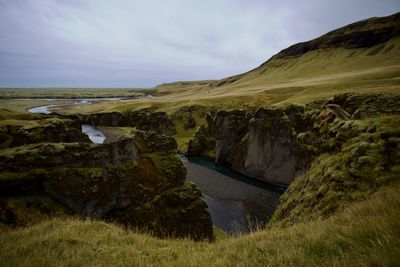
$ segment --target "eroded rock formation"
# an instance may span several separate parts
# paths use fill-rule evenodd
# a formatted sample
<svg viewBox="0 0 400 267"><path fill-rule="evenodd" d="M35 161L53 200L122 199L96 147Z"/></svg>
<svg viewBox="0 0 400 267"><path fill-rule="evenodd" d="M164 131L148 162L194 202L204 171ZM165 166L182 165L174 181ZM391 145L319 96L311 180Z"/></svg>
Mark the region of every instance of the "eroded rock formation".
<svg viewBox="0 0 400 267"><path fill-rule="evenodd" d="M188 155L209 157L213 155L216 163L228 165L234 170L248 176L271 183L287 186L298 176L304 174L309 168L313 160L320 154L340 151L343 143L357 134L351 123L345 121L351 118L353 119L378 116L400 114L400 100L399 95L371 94L360 95L350 94L336 96L325 103L313 104L307 107L295 105L290 105L283 107L260 108L254 115L243 110L219 111L215 117L208 114L207 119L207 126L199 127L189 144ZM338 108L345 116L334 116L328 120L320 117L321 111L324 105Z"/></svg>
<svg viewBox="0 0 400 267"><path fill-rule="evenodd" d="M176 153L176 143L173 138L159 135L153 132L144 132L138 131L134 136L123 138L115 142L107 144L77 143L36 143L0 150L0 222L13 226L25 225L36 221L44 216L58 214L74 214L84 217L119 221L128 226L142 227L150 230L159 236L191 237L197 240L213 240L212 222L204 199L196 186L185 184L186 169Z"/></svg>
<svg viewBox="0 0 400 267"><path fill-rule="evenodd" d="M12 147L35 143L46 142L90 142L89 138L81 132L81 125L78 120L50 118L52 119L37 120L33 125L2 125L0 128L0 148Z"/></svg>
<svg viewBox="0 0 400 267"><path fill-rule="evenodd" d="M147 109L138 110L124 113L117 112L99 113L87 115L82 115L82 122L98 126L130 126L135 127L140 130L149 131L157 131L155 132L171 135L175 133L175 127L172 121L165 112L153 112Z"/></svg>

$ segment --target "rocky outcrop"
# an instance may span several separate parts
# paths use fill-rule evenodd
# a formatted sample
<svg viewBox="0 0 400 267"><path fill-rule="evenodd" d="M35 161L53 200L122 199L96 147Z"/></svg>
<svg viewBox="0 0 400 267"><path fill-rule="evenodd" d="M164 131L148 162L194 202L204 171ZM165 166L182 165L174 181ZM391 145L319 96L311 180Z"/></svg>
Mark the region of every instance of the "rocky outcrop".
<svg viewBox="0 0 400 267"><path fill-rule="evenodd" d="M213 160L215 157L215 140L209 133L206 127L202 125L196 129L195 133L193 138L189 141L187 154L190 156L199 156L199 155L212 158Z"/></svg>
<svg viewBox="0 0 400 267"><path fill-rule="evenodd" d="M187 182L185 185L165 191L150 201L138 207L132 207L127 210L120 210L112 215L127 224L144 228L163 237L173 236L180 237L190 237L196 240L206 239L210 241L214 239L213 234L212 226L209 222L210 215L205 201L201 201L202 197L201 191L193 184Z"/></svg>
<svg viewBox="0 0 400 267"><path fill-rule="evenodd" d="M213 142L205 142L205 140L215 140L215 162L219 164L227 164L234 170L247 176L259 179L273 184L288 185L298 175L304 172L308 164L307 158L298 154L297 134L313 126L312 121L304 116L304 108L300 106L291 105L284 108L261 108L256 113L248 112L242 110L220 111L213 119L208 115L208 125L207 129L199 129L189 144L188 155L205 155L206 145Z"/></svg>
<svg viewBox="0 0 400 267"><path fill-rule="evenodd" d="M186 173L186 169L176 153L176 143L173 138L152 133L139 131L133 136L120 139L116 142L102 145L89 143L43 143L26 145L0 150L0 222L6 223L15 221L10 225L18 225L17 220L20 209L13 210L9 203L18 199L26 199L37 195L38 208L28 209L24 203L18 206L35 214L46 213L41 204L45 199L49 207L49 214L56 212L59 204L69 213L86 217L119 221L129 226L150 228L158 236L189 236L197 240L213 240L211 219L204 199L196 187L184 184ZM133 220L141 213L146 220ZM168 222L162 221L164 217L172 221ZM128 222L123 218L132 218Z"/></svg>
<svg viewBox="0 0 400 267"><path fill-rule="evenodd" d="M248 118L246 118L246 112L243 110L232 110L230 111L222 111L218 112L214 121L213 126L213 135L215 139L215 162L219 164L228 164L232 163L233 158L235 154L241 139L243 138L246 133L248 129Z"/></svg>
<svg viewBox="0 0 400 267"><path fill-rule="evenodd" d="M297 107L297 109L293 108L288 109L282 108L259 109L255 116L250 122L246 137L241 140L239 146L235 151L233 159L230 163L233 169L245 175L269 182L275 184L288 185L299 175L305 172L306 165L303 161L303 155L299 155L296 150L298 144L296 139L298 128L295 120L303 111L301 107Z"/></svg>
<svg viewBox="0 0 400 267"><path fill-rule="evenodd" d="M303 175L296 178L280 199L280 203L269 224L270 226L279 225L287 226L299 222L303 223L315 219L326 218L338 210L348 207L349 203L369 199L372 194L384 186L388 187L397 186L400 175L400 115L392 115L376 116L372 118L359 120L337 121L330 124L326 123L319 126L321 139L320 144L324 146L326 152L317 157L313 162L309 170Z"/></svg>
<svg viewBox="0 0 400 267"><path fill-rule="evenodd" d="M46 119L38 122L37 125L32 126L28 125L5 125L0 127L0 148L12 147L35 143L46 142L90 142L89 138L81 132L81 126L78 120L60 119Z"/></svg>
<svg viewBox="0 0 400 267"><path fill-rule="evenodd" d="M89 124L99 126L111 126L115 127L120 126L128 126L128 119L126 116L119 112L110 112L108 113L98 113L94 114L86 115L83 116L83 122Z"/></svg>
<svg viewBox="0 0 400 267"><path fill-rule="evenodd" d="M336 153L341 150L342 146L347 140L355 137L359 133L348 120L353 119L376 117L400 114L400 96L395 94L342 94L322 103L313 103L306 107L295 105L290 105L283 107L260 108L255 114L241 110L221 111L214 117L209 114L207 118L207 126L203 126L198 129L189 144L188 156L208 156L213 155L216 163L229 165L233 170L248 176L271 183L287 186L297 177L306 172L315 158L324 153ZM332 114L327 121L326 112L326 107ZM210 152L214 144L214 153Z"/></svg>
<svg viewBox="0 0 400 267"><path fill-rule="evenodd" d="M383 115L391 115L400 114L400 95L396 94L378 94L374 93L366 94L359 95L359 94L348 93L346 94L337 95L327 102L330 103L338 104L344 108L354 119L361 119L371 117L375 117Z"/></svg>
<svg viewBox="0 0 400 267"><path fill-rule="evenodd" d="M97 126L128 126L135 127L140 130L147 131L154 131L160 133L171 135L175 133L176 130L172 121L165 112L152 112L146 109L134 111L123 113L117 112L101 113L86 115L82 115L82 122Z"/></svg>

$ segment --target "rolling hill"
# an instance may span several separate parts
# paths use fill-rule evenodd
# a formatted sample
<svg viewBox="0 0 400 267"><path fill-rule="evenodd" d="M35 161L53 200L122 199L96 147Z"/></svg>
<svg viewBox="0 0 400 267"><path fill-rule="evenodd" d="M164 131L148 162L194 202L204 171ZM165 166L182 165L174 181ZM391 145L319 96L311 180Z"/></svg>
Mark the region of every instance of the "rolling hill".
<svg viewBox="0 0 400 267"><path fill-rule="evenodd" d="M400 73L400 12L390 16L363 20L332 31L311 41L296 44L283 50L269 59L258 67L248 72L216 81L182 82L161 85L156 87L157 92L161 95L169 94L174 97L185 98L214 98L251 95L269 104L269 98L275 98L271 102L291 102L304 103L340 92L350 91L365 92L400 91L399 83ZM273 97L280 91L284 97Z"/></svg>

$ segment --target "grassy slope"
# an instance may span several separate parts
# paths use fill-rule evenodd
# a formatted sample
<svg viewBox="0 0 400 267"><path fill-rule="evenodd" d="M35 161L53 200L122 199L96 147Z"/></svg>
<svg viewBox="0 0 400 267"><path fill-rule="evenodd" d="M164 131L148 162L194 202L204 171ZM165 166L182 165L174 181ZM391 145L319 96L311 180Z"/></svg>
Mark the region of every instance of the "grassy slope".
<svg viewBox="0 0 400 267"><path fill-rule="evenodd" d="M161 86L161 96L150 99L141 99L116 102L111 104L106 102L84 107L79 111L85 113L115 111L143 108L152 106L171 113L183 106L198 104L206 106L214 106L218 108L242 107L243 105L254 106L264 106L285 103L299 103L304 104L316 100L332 96L337 93L350 92L400 92L400 38L395 38L384 44L369 48L348 49L342 48L332 48L312 51L298 57L279 59L274 59L257 69L244 75L241 79L235 82L216 87L212 87L212 82L204 84L187 85L180 83L175 83ZM66 112L77 112L71 109Z"/></svg>
<svg viewBox="0 0 400 267"><path fill-rule="evenodd" d="M220 240L213 244L197 243L187 240L161 240L133 232L127 232L118 226L97 221L82 221L74 219L61 220L57 219L23 229L0 232L0 266L161 266L290 266L396 266L400 260L400 210L399 185L391 188L383 188L366 201L354 204L326 220L302 223L286 228L274 228L255 232L244 237Z"/></svg>

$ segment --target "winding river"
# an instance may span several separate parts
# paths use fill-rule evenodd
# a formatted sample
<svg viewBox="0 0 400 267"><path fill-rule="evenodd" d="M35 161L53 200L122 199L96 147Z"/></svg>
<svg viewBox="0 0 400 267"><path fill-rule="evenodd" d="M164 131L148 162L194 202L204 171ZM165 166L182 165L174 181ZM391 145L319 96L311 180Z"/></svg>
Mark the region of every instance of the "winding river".
<svg viewBox="0 0 400 267"><path fill-rule="evenodd" d="M89 98L85 99L35 99L37 100L56 101L63 100L67 100L74 101L73 103L61 104L52 104L34 107L27 109L28 112L33 113L51 114L53 112L48 108L76 105L86 105L94 103L94 101L104 100L107 101L119 101L123 99L121 98ZM27 99L25 100L29 100L31 99ZM26 99L21 99L24 100Z"/></svg>

